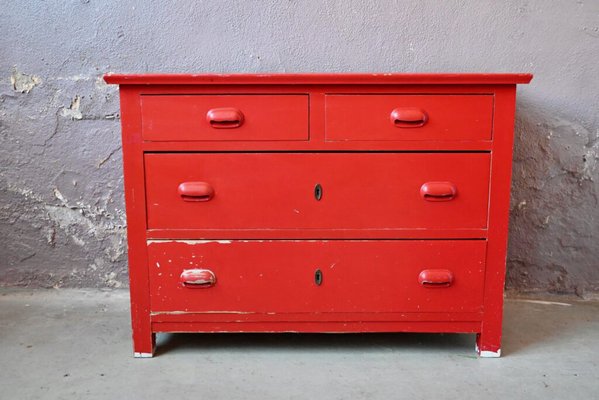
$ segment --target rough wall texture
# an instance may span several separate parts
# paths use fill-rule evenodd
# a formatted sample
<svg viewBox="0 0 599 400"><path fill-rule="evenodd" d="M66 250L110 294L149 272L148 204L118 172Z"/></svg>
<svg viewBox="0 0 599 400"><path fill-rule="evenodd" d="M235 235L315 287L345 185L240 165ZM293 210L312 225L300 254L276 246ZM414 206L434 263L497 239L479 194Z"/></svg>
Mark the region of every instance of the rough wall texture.
<svg viewBox="0 0 599 400"><path fill-rule="evenodd" d="M599 1L438 1L434 0L392 1L339 0L335 1L179 1L168 6L159 1L4 1L0 10L0 250L0 284L32 286L126 286L126 257L117 88L105 85L99 77L105 72L534 72L534 83L519 90L507 288L525 291L546 291L584 295L599 291L598 151L599 147Z"/></svg>

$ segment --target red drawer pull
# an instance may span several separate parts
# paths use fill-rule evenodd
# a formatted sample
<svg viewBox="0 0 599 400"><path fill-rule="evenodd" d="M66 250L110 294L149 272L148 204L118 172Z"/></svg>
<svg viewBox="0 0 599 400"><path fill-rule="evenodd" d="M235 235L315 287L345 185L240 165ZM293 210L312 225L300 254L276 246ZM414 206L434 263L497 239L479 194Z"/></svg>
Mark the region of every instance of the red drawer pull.
<svg viewBox="0 0 599 400"><path fill-rule="evenodd" d="M438 288L449 287L453 282L453 274L450 270L444 269L428 269L424 270L419 274L418 281L422 286L429 288Z"/></svg>
<svg viewBox="0 0 599 400"><path fill-rule="evenodd" d="M214 286L216 282L216 278L215 274L211 271L206 269L192 269L188 270L185 270L181 273L179 281L180 281L181 285L187 288L208 288Z"/></svg>
<svg viewBox="0 0 599 400"><path fill-rule="evenodd" d="M421 127L427 123L428 119L427 113L423 110L416 108L396 108L391 112L390 117L391 122L395 127L402 128L414 128Z"/></svg>
<svg viewBox="0 0 599 400"><path fill-rule="evenodd" d="M420 194L425 200L430 201L447 201L451 200L455 198L457 192L457 188L453 183L449 182L427 182L422 185L420 190Z"/></svg>
<svg viewBox="0 0 599 400"><path fill-rule="evenodd" d="M178 187L178 192L184 201L207 201L211 200L214 196L214 190L211 185L205 182L182 182Z"/></svg>
<svg viewBox="0 0 599 400"><path fill-rule="evenodd" d="M207 120L211 127L219 129L223 129L236 128L240 127L243 123L244 119L244 115L239 109L233 108L215 108L209 110L206 116Z"/></svg>

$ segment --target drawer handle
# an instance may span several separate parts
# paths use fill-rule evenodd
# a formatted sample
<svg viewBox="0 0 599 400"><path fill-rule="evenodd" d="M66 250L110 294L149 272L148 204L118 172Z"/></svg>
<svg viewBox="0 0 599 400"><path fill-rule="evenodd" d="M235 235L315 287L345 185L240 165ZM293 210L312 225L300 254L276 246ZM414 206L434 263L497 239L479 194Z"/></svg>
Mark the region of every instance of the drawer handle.
<svg viewBox="0 0 599 400"><path fill-rule="evenodd" d="M208 288L214 286L216 282L216 278L215 274L211 271L206 269L188 269L190 270L185 270L181 273L179 281L180 281L181 285L187 288Z"/></svg>
<svg viewBox="0 0 599 400"><path fill-rule="evenodd" d="M395 127L402 128L414 128L421 127L427 123L428 119L427 113L423 110L416 108L396 108L391 112L390 117L391 122Z"/></svg>
<svg viewBox="0 0 599 400"><path fill-rule="evenodd" d="M442 288L451 286L453 282L453 274L450 270L444 269L428 269L424 270L419 274L418 281L423 287L432 288Z"/></svg>
<svg viewBox="0 0 599 400"><path fill-rule="evenodd" d="M420 190L420 194L424 200L431 201L449 201L455 198L457 192L457 188L453 183L449 182L426 182L421 186Z"/></svg>
<svg viewBox="0 0 599 400"><path fill-rule="evenodd" d="M238 109L234 108L216 108L208 110L206 117L208 122L212 128L223 129L237 128L241 126L244 120L244 116L242 112Z"/></svg>
<svg viewBox="0 0 599 400"><path fill-rule="evenodd" d="M211 200L214 196L214 190L211 185L205 182L182 182L178 188L178 192L184 201L193 201L198 202Z"/></svg>

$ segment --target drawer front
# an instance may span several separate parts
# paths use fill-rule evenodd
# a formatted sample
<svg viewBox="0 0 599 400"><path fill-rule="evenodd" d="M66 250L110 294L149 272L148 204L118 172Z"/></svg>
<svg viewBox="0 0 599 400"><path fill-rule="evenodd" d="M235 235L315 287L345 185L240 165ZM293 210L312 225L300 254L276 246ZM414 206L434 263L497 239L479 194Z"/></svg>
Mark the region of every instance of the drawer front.
<svg viewBox="0 0 599 400"><path fill-rule="evenodd" d="M277 140L309 140L308 121L308 95L145 95L141 97L142 121L142 136L145 141L254 141Z"/></svg>
<svg viewBox="0 0 599 400"><path fill-rule="evenodd" d="M331 141L403 141L436 140L440 141L457 140L490 140L492 136L493 96L489 95L326 95L326 140Z"/></svg>
<svg viewBox="0 0 599 400"><path fill-rule="evenodd" d="M158 153L145 155L148 229L264 229L265 237L276 229L352 229L421 228L440 229L485 228L487 224L490 154L486 153L192 153Z"/></svg>
<svg viewBox="0 0 599 400"><path fill-rule="evenodd" d="M486 242L481 240L443 241L298 241L152 242L148 245L150 278L151 308L152 312L256 312L260 313L291 312L480 312L482 304Z"/></svg>

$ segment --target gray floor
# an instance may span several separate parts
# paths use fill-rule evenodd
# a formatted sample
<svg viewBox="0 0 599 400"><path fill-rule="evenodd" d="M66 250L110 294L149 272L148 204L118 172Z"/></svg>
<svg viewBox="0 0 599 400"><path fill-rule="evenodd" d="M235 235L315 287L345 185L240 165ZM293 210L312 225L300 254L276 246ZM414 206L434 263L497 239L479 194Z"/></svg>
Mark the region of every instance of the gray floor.
<svg viewBox="0 0 599 400"><path fill-rule="evenodd" d="M0 292L0 399L156 399L166 395L179 399L374 399L481 399L536 399L599 398L599 302L581 302L547 303L508 299L505 313L503 355L501 359L478 359L473 355L474 337L469 335L389 334L348 335L294 335L232 334L208 335L194 334L160 335L158 355L152 359L132 359L128 307L128 294L124 291L55 290L31 292L4 290Z"/></svg>

